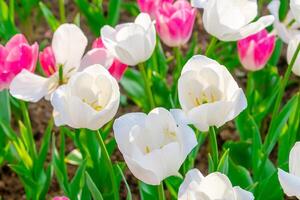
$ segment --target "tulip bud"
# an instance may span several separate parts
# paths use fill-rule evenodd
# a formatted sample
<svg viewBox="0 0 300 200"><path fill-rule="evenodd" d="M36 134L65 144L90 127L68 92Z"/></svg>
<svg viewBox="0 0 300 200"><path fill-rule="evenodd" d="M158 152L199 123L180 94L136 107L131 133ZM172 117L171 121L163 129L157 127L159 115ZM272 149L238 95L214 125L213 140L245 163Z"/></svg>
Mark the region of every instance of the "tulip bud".
<svg viewBox="0 0 300 200"><path fill-rule="evenodd" d="M137 0L137 3L142 13L143 12L148 13L152 19L155 19L156 15L156 11L160 8L163 3L166 2L172 3L174 1L172 0Z"/></svg>
<svg viewBox="0 0 300 200"><path fill-rule="evenodd" d="M244 38L250 35L252 35L262 30L266 27L272 24L274 20L274 16L270 15L261 17L257 21L253 22L257 15L258 6L256 0L240 0L236 1L228 0L192 0L192 5L196 7L204 9L203 18L202 17L205 30L212 35L220 40L225 41L236 41Z"/></svg>
<svg viewBox="0 0 300 200"><path fill-rule="evenodd" d="M295 53L298 45L300 41L300 34L295 36L289 41L287 52L287 60L289 64L290 64ZM300 55L298 55L296 60L292 69L292 71L295 75L300 76Z"/></svg>
<svg viewBox="0 0 300 200"><path fill-rule="evenodd" d="M31 72L35 71L38 54L38 43L34 43L31 47L23 34L17 34L9 40L5 46L0 45L0 91L9 88L11 82L16 75L20 73L24 69L25 69Z"/></svg>
<svg viewBox="0 0 300 200"><path fill-rule="evenodd" d="M196 55L189 60L184 66L178 82L178 92L179 100L182 110L177 109L171 110L178 119L183 119L186 123L193 124L201 131L208 131L210 126L215 126L219 127L233 119L242 111L247 107L247 102L243 90L239 87L227 68L221 65L217 62L204 56Z"/></svg>
<svg viewBox="0 0 300 200"><path fill-rule="evenodd" d="M286 172L280 169L278 169L278 175L279 181L282 187L285 194L290 197L294 196L300 199L300 193L299 189L300 185L300 156L299 158L300 152L300 142L296 142L296 143L291 150L289 156L289 173Z"/></svg>
<svg viewBox="0 0 300 200"><path fill-rule="evenodd" d="M170 176L178 176L179 174L178 170L191 150L198 144L193 130L185 124L177 123L169 111L163 108L156 108L147 115L143 113L132 113L126 114L115 120L113 127L114 133L118 147L123 155L126 163L132 173L140 180L148 184L154 185L158 185L166 178Z"/></svg>
<svg viewBox="0 0 300 200"><path fill-rule="evenodd" d="M159 35L163 42L167 45L171 47L176 47L180 46L184 44L189 40L191 36L196 15L196 10L192 8L189 2L185 0L177 0L174 4L170 3L163 3L157 12L156 17L156 28Z"/></svg>
<svg viewBox="0 0 300 200"><path fill-rule="evenodd" d="M212 173L204 177L198 169L192 169L187 173L185 178L179 189L178 200L203 199L211 200L215 199L238 200L254 200L253 194L243 189L238 186L233 187L232 184L227 176L221 173L217 172Z"/></svg>
<svg viewBox="0 0 300 200"><path fill-rule="evenodd" d="M275 46L275 36L273 35L268 34L267 30L263 30L259 32L244 39L240 40L239 40L237 44L239 57L241 62L245 69L252 71L256 71L261 69L264 67L271 56Z"/></svg>
<svg viewBox="0 0 300 200"><path fill-rule="evenodd" d="M133 66L138 64L144 62L150 58L154 50L156 42L156 35L154 23L151 19L149 15L145 13L139 14L134 23L127 23L116 26L116 28L113 28L107 25L101 29L101 35L104 46L120 61L125 64Z"/></svg>
<svg viewBox="0 0 300 200"><path fill-rule="evenodd" d="M51 47L49 47L51 46L47 47L40 53L39 57L41 66L46 76L48 76L48 77L55 73L57 70L56 63L53 51Z"/></svg>
<svg viewBox="0 0 300 200"><path fill-rule="evenodd" d="M54 109L53 115L56 126L67 125L73 128L87 128L92 130L96 130L100 128L112 119L115 115L119 107L120 93L118 83L102 65L93 65L80 72L75 73L70 79L67 84L61 86L52 94L51 103Z"/></svg>

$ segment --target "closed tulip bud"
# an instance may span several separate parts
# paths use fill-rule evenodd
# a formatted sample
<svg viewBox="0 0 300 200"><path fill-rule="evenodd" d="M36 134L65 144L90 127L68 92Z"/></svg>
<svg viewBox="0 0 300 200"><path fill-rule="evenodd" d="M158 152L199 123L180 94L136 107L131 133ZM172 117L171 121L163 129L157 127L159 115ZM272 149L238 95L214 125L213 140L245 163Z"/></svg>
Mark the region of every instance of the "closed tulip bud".
<svg viewBox="0 0 300 200"><path fill-rule="evenodd" d="M290 41L288 45L287 54L287 60L289 64L290 64L295 53L298 45L300 41L300 34L295 36L290 40ZM298 55L295 62L293 67L292 70L292 71L295 75L300 76L300 56Z"/></svg>
<svg viewBox="0 0 300 200"><path fill-rule="evenodd" d="M196 10L192 8L189 2L185 0L177 0L174 4L170 3L163 3L157 12L156 17L156 28L159 35L163 42L167 45L171 47L177 47L185 44L189 40L191 36L196 15Z"/></svg>
<svg viewBox="0 0 300 200"><path fill-rule="evenodd" d="M203 20L204 27L207 32L220 40L225 41L236 41L244 38L250 35L252 35L262 30L273 23L274 19L272 15L260 17L256 22L250 23L256 18L258 10L257 0L238 0L234 1L230 0L192 0L192 4L196 7L204 9Z"/></svg>
<svg viewBox="0 0 300 200"><path fill-rule="evenodd" d="M140 180L148 184L154 185L158 185L166 178L170 176L179 176L179 169L187 156L196 145L197 141L193 130L188 126L184 124L178 124L173 117L170 112L163 108L156 108L147 115L143 113L134 113L126 114L115 120L113 127L114 133L118 147L123 155L126 163L132 173Z"/></svg>
<svg viewBox="0 0 300 200"><path fill-rule="evenodd" d="M261 69L264 67L271 56L275 46L275 41L276 39L274 35L272 35L268 34L267 30L263 30L259 32L244 39L238 41L237 45L238 47L238 52L240 60L244 68L251 71L256 71Z"/></svg>
<svg viewBox="0 0 300 200"><path fill-rule="evenodd" d="M218 199L235 200L254 200L253 194L243 189L238 186L233 187L230 181L227 176L221 173L217 172L212 173L204 177L198 169L192 169L187 173L185 178L179 189L178 200L192 200L190 199L197 200L214 200Z"/></svg>
<svg viewBox="0 0 300 200"><path fill-rule="evenodd" d="M152 19L155 19L156 15L156 11L160 8L163 3L166 2L172 3L174 1L172 0L137 0L137 3L139 7L141 12L148 13Z"/></svg>
<svg viewBox="0 0 300 200"><path fill-rule="evenodd" d="M139 14L134 23L127 23L119 25L114 28L107 25L101 29L101 36L104 46L120 61L125 64L133 66L138 64L144 62L150 58L154 50L156 42L156 35L154 23L151 19L149 15L145 13Z"/></svg>
<svg viewBox="0 0 300 200"><path fill-rule="evenodd" d="M5 46L0 45L0 91L4 89L8 89L14 77L18 75L23 69L25 69L31 72L35 71L38 54L38 43L34 43L31 47L23 34L17 34L9 40Z"/></svg>
<svg viewBox="0 0 300 200"><path fill-rule="evenodd" d="M200 55L196 55L189 60L184 66L178 82L178 90L179 100L182 110L176 109L172 110L175 117L190 124L194 124L200 131L208 131L210 126L215 126L219 127L233 119L242 111L247 107L247 102L243 90L238 85L226 67L211 59Z"/></svg>
<svg viewBox="0 0 300 200"><path fill-rule="evenodd" d="M93 130L96 130L100 128L112 119L115 115L119 107L120 93L117 81L115 80L105 68L99 65L93 65L80 72L78 72L71 77L67 84L61 86L52 94L51 103L54 109L53 115L56 126L67 125L73 128L85 128Z"/></svg>
<svg viewBox="0 0 300 200"><path fill-rule="evenodd" d="M55 73L57 70L56 62L54 54L52 49L49 45L49 47L47 47L40 53L39 58L41 66L46 76L48 76L48 77Z"/></svg>
<svg viewBox="0 0 300 200"><path fill-rule="evenodd" d="M300 152L300 142L297 142L293 147L290 152L289 157L289 173L286 172L280 169L278 169L278 175L279 181L283 190L286 195L290 197L294 196L300 199L300 190L299 192L300 184L300 156L299 158Z"/></svg>

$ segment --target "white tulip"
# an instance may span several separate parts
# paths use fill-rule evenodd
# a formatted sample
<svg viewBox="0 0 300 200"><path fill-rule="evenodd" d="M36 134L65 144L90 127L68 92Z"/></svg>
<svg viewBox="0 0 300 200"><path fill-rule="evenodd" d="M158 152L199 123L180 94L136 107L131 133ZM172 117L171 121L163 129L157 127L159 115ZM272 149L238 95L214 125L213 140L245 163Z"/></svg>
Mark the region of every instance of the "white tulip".
<svg viewBox="0 0 300 200"><path fill-rule="evenodd" d="M67 83L69 79L76 71L81 70L93 64L101 64L107 68L113 63L113 58L111 54L104 49L94 49L90 51L83 57L84 52L87 45L87 39L80 28L73 24L62 24L54 33L51 46L53 51L57 70L61 65L63 68L63 83ZM44 77L34 74L27 70L24 70L14 78L10 86L10 92L13 97L27 101L36 102L43 98L50 99L51 95L59 86L59 75L57 71L49 77Z"/></svg>
<svg viewBox="0 0 300 200"><path fill-rule="evenodd" d="M191 169L186 175L184 182L180 185L178 196L178 200L214 200L218 199L235 200L253 200L254 198L253 194L237 186L233 187L230 181L227 176L218 172L212 173L205 177L201 173L198 169Z"/></svg>
<svg viewBox="0 0 300 200"><path fill-rule="evenodd" d="M151 19L149 15L145 13L139 14L134 23L126 23L118 25L114 28L108 25L104 26L101 30L101 36L104 46L119 60L123 63L129 65L133 66L148 60L151 56L154 50L156 42L156 35L154 23Z"/></svg>
<svg viewBox="0 0 300 200"><path fill-rule="evenodd" d="M283 42L287 43L296 35L300 33L298 29L300 28L300 24L296 22L292 22L295 20L294 17L294 16L291 11L288 12L286 18L282 21L280 21L279 14L280 4L280 0L273 0L268 6L268 8L271 13L274 17L275 19L274 24L273 24L275 29L274 32L276 34L280 37Z"/></svg>
<svg viewBox="0 0 300 200"><path fill-rule="evenodd" d="M96 130L100 128L114 117L119 107L120 93L118 83L105 68L97 64L87 68L80 72L75 73L70 79L67 84L60 86L53 94L51 98L51 103L54 109L53 114L56 126L67 125L74 128L87 128L92 130Z"/></svg>
<svg viewBox="0 0 300 200"><path fill-rule="evenodd" d="M139 179L148 184L155 185L159 185L161 181L170 176L180 176L178 171L187 156L196 145L197 141L193 131L188 125L178 125L170 112L163 108L156 108L147 115L143 113L132 113L126 114L115 120L113 127L115 137L119 148L131 172Z"/></svg>
<svg viewBox="0 0 300 200"><path fill-rule="evenodd" d="M300 185L300 156L299 158L300 152L300 142L297 142L293 147L290 152L289 159L289 173L286 172L280 169L278 169L278 177L281 185L286 195L291 196L289 197L296 196L299 200L300 198L300 189L299 191Z"/></svg>
<svg viewBox="0 0 300 200"><path fill-rule="evenodd" d="M236 41L245 38L250 35L252 35L262 30L273 23L274 17L270 15L261 17L255 22L251 23L257 15L258 6L256 0L198 0L192 0L192 5L195 7L202 8L204 9L203 20L204 27L208 33L216 37L220 40L225 41Z"/></svg>
<svg viewBox="0 0 300 200"><path fill-rule="evenodd" d="M299 24L300 22L300 1L298 0L290 0L290 8L292 13L295 18L295 19Z"/></svg>
<svg viewBox="0 0 300 200"><path fill-rule="evenodd" d="M300 34L295 36L294 36L290 41L288 45L287 54L287 60L289 64L290 64L295 53L298 45L300 41ZM300 56L299 53L292 69L292 71L295 75L300 76Z"/></svg>
<svg viewBox="0 0 300 200"><path fill-rule="evenodd" d="M178 82L178 90L179 100L182 110L176 109L170 110L178 120L189 124L193 124L201 131L208 131L210 126L215 126L219 127L233 119L242 111L247 107L247 102L243 90L238 85L226 67L211 59L201 55L195 55L184 66Z"/></svg>

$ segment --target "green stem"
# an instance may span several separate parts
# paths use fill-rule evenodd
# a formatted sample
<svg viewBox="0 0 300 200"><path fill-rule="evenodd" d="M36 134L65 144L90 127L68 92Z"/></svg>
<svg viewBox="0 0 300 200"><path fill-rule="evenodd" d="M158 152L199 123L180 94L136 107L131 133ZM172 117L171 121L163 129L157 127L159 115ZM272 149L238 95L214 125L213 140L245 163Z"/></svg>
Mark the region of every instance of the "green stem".
<svg viewBox="0 0 300 200"><path fill-rule="evenodd" d="M207 48L205 55L208 57L210 57L212 54L214 50L218 40L216 37L212 36L211 40Z"/></svg>
<svg viewBox="0 0 300 200"><path fill-rule="evenodd" d="M158 187L157 190L158 188L158 193L159 197L158 200L165 200L165 194L164 190L163 181L161 184L156 187Z"/></svg>
<svg viewBox="0 0 300 200"><path fill-rule="evenodd" d="M59 85L62 85L63 83L63 66L61 65L59 65Z"/></svg>
<svg viewBox="0 0 300 200"><path fill-rule="evenodd" d="M254 82L253 77L253 72L248 72L247 77L246 95L247 97L249 106L247 106L251 108L251 106L253 102L252 103L253 99L253 92L254 84L253 86Z"/></svg>
<svg viewBox="0 0 300 200"><path fill-rule="evenodd" d="M174 86L173 84L174 98L174 103L177 108L178 104L178 90L177 88L178 84L178 80L180 76L183 65L182 67L182 57L180 47L174 47L174 49L173 49L176 61L176 65L175 65L176 67L173 74L173 80Z"/></svg>
<svg viewBox="0 0 300 200"><path fill-rule="evenodd" d="M0 119L4 121L2 122L9 123L10 123L11 115L10 103L9 98L9 91L5 89L6 90L0 91L0 98L1 106Z"/></svg>
<svg viewBox="0 0 300 200"><path fill-rule="evenodd" d="M114 199L117 200L119 199L119 195L118 197L119 192L117 187L115 174L113 168L112 161L111 163L110 157L106 148L106 146L104 142L100 132L98 131L97 130L96 136L101 149L101 160L102 158L105 160L103 160L108 166L109 174L112 184L112 188L114 195Z"/></svg>
<svg viewBox="0 0 300 200"><path fill-rule="evenodd" d="M9 18L12 25L15 25L14 14L14 0L10 0L9 3Z"/></svg>
<svg viewBox="0 0 300 200"><path fill-rule="evenodd" d="M149 102L150 110L154 108L155 106L154 98L152 92L150 82L148 79L145 69L145 67L144 63L140 63L138 66L141 73L144 81L146 94Z"/></svg>
<svg viewBox="0 0 300 200"><path fill-rule="evenodd" d="M60 19L61 23L65 23L66 20L65 15L65 9L64 0L59 0L59 9Z"/></svg>
<svg viewBox="0 0 300 200"><path fill-rule="evenodd" d="M214 127L210 127L209 130L209 137L210 141L211 153L214 165L214 170L216 170L217 169L219 160L218 155L218 146L217 142L215 129Z"/></svg>

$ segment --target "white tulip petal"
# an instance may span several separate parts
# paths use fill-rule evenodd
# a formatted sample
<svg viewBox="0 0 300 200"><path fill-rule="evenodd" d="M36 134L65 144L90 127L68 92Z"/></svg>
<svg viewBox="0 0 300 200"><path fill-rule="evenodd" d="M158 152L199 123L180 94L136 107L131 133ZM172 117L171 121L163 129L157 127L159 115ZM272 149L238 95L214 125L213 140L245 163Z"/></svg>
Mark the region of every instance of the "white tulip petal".
<svg viewBox="0 0 300 200"><path fill-rule="evenodd" d="M300 23L300 1L298 0L290 0L290 5L291 11L293 14L297 22Z"/></svg>
<svg viewBox="0 0 300 200"><path fill-rule="evenodd" d="M109 69L113 62L114 58L106 49L102 48L96 48L87 52L83 58L82 59L78 71L81 71L90 66L95 64L99 64L107 69Z"/></svg>
<svg viewBox="0 0 300 200"><path fill-rule="evenodd" d="M33 73L27 70L23 69L13 80L10 85L10 94L16 98L21 99L25 101L36 102L38 101L47 95L48 95L51 90L51 87L54 86L56 81L55 78L46 78L36 75Z"/></svg>
<svg viewBox="0 0 300 200"><path fill-rule="evenodd" d="M202 55L194 55L193 57L188 60L188 61L184 66L181 73L182 74L186 73L184 72L193 71L199 71L205 67L207 67L211 66L213 69L215 65L219 65L219 63L214 60Z"/></svg>
<svg viewBox="0 0 300 200"><path fill-rule="evenodd" d="M207 4L208 0L191 0L191 3L192 7L201 8L205 8L206 4Z"/></svg>
<svg viewBox="0 0 300 200"><path fill-rule="evenodd" d="M190 185L194 182L199 185L204 178L204 177L198 169L190 169L185 176L185 178L182 184L180 185L178 195L179 199L181 199L183 195L185 195L188 191L189 187L191 187Z"/></svg>
<svg viewBox="0 0 300 200"><path fill-rule="evenodd" d="M222 39L224 41L236 41L247 37L256 33L257 33L273 23L275 18L271 15L267 15L269 16L264 16L260 18L256 21L252 23L248 24L240 29L238 32L234 33L225 34Z"/></svg>
<svg viewBox="0 0 300 200"><path fill-rule="evenodd" d="M176 123L180 125L183 124L185 125L190 124L189 119L188 121L188 117L184 111L180 109L171 109L170 111L176 122Z"/></svg>
<svg viewBox="0 0 300 200"><path fill-rule="evenodd" d="M144 13L140 13L135 20L135 22L134 23L143 27L146 32L152 25L152 21L150 16L148 15L150 14Z"/></svg>
<svg viewBox="0 0 300 200"><path fill-rule="evenodd" d="M300 179L300 142L296 142L292 149L291 150L289 156L289 172L294 175L298 176Z"/></svg>
<svg viewBox="0 0 300 200"><path fill-rule="evenodd" d="M235 193L236 199L234 200L254 200L254 197L252 193L247 191L243 189L238 186L237 186L233 188Z"/></svg>
<svg viewBox="0 0 300 200"><path fill-rule="evenodd" d="M80 61L83 55L88 42L87 39L83 33L80 28L73 24L63 24L56 30L53 36L52 43L52 47L55 57L57 65L58 64L62 64L64 67L64 71L67 72L71 70L75 69L80 66Z"/></svg>
<svg viewBox="0 0 300 200"><path fill-rule="evenodd" d="M182 140L181 142L183 145L183 149L182 149L184 157L184 159L186 158L188 154L192 151L197 144L198 144L197 139L193 130L193 129L186 125L179 125L179 128L180 130L183 134L178 137Z"/></svg>
<svg viewBox="0 0 300 200"><path fill-rule="evenodd" d="M290 65L291 62L293 57L295 52L296 52L297 47L300 41L300 34L298 34L294 36L293 37L289 42L287 52L287 60ZM295 75L300 76L300 56L298 55L293 67L292 70Z"/></svg>
<svg viewBox="0 0 300 200"><path fill-rule="evenodd" d="M300 185L300 177L293 175L284 171L280 169L278 169L278 176L280 184L283 189L285 194L291 197L292 196L297 196L299 199L300 197L300 189L299 191Z"/></svg>

